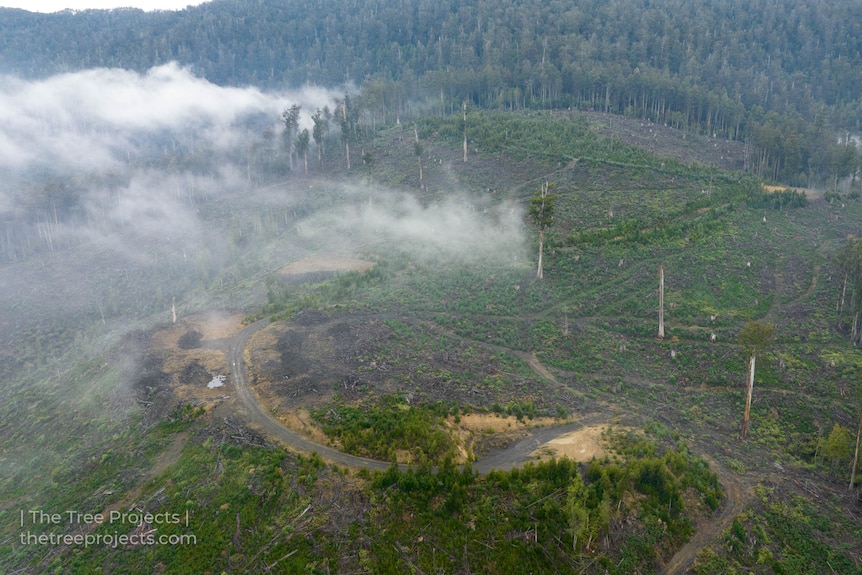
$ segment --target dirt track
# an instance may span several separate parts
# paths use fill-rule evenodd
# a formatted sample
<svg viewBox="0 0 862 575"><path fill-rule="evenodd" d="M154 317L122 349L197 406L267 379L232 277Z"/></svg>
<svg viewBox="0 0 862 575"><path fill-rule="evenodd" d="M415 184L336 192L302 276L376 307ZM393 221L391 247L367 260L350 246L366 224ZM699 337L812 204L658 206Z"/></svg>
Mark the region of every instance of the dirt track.
<svg viewBox="0 0 862 575"><path fill-rule="evenodd" d="M389 467L390 463L371 460L347 454L333 449L327 446L315 443L286 428L273 417L263 410L248 386L244 358L245 347L250 337L256 332L268 324L269 320L262 320L248 326L227 340L226 356L232 373L234 384L249 423L269 435L276 437L295 449L306 452L316 452L322 457L336 463L353 467L383 470Z"/></svg>
<svg viewBox="0 0 862 575"><path fill-rule="evenodd" d="M709 463L712 470L716 472L720 482L725 492L721 507L716 514L698 525L694 535L671 559L660 572L661 575L679 575L688 573L696 558L698 552L720 536L724 530L731 526L735 517L743 512L748 501L752 495L749 482L709 457L702 455Z"/></svg>
<svg viewBox="0 0 862 575"><path fill-rule="evenodd" d="M277 438L292 448L305 452L315 452L331 462L351 467L384 470L392 464L350 455L312 441L286 428L263 409L248 386L244 353L250 337L268 324L268 320L262 320L248 326L229 338L222 340L243 414L249 423L267 435ZM678 575L689 572L698 552L719 536L743 510L751 495L751 488L748 482L709 457L705 457L718 475L725 492L725 497L721 507L715 515L697 526L697 531L690 541L680 549L664 567L660 573L664 575ZM557 426L531 430L528 436L491 455L476 462L473 468L479 473L484 474L494 470L508 470L534 458L535 450L555 438L587 426L608 422L612 414L592 413L575 422ZM542 378L554 377L542 366L539 370L533 362L529 362Z"/></svg>
<svg viewBox="0 0 862 575"><path fill-rule="evenodd" d="M262 320L246 327L236 334L224 340L226 356L232 373L234 385L247 421L253 427L288 444L292 448L305 452L316 452L323 458L339 464L354 467L383 470L391 466L391 463L353 456L312 441L285 427L275 418L264 410L249 387L247 378L244 354L246 346L251 336L268 324L268 320ZM527 461L534 459L533 452L538 447L557 437L586 426L606 421L609 416L596 412L576 422L550 428L540 428L530 431L528 436L487 458L478 461L473 465L476 471L483 474L495 469L501 470L510 469Z"/></svg>

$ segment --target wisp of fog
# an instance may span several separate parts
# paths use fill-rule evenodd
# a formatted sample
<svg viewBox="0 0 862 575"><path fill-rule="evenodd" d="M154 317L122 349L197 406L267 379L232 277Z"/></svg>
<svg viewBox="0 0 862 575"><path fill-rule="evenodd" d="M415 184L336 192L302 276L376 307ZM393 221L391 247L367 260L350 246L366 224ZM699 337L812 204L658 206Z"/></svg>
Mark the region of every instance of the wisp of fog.
<svg viewBox="0 0 862 575"><path fill-rule="evenodd" d="M74 398L44 394L58 410L99 410L105 393L128 391L130 381L116 381L107 371L98 377L112 390L89 394L95 383L83 372L72 379L70 363L109 355L123 335L170 319L174 306L179 314L215 309L236 311L262 303L264 278L292 260L318 253L349 256L372 253L383 258L393 252L430 263L507 266L526 257L523 207L512 203L487 202L456 187L428 196L371 183L358 184L335 181L322 172L292 177L284 147L282 112L294 105L302 106L299 128L311 128L314 110L335 107L340 90L311 87L280 93L214 85L171 63L142 74L124 70L100 69L64 74L33 82L0 76L0 350L0 369L7 391L21 386L86 390ZM143 349L112 352L123 374L133 373L140 365ZM29 456L22 450L21 460L11 456L1 468L12 469ZM315 195L318 187L325 188L331 202ZM128 409L136 404L127 397L121 403ZM338 139L336 123L329 138ZM24 349L34 339L40 346Z"/></svg>

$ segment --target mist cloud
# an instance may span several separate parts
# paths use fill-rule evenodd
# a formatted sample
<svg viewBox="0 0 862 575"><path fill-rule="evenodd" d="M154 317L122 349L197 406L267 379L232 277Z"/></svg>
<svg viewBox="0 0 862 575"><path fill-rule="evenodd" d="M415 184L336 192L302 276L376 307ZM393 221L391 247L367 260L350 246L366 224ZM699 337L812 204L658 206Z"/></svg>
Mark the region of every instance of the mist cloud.
<svg viewBox="0 0 862 575"><path fill-rule="evenodd" d="M128 261L143 264L219 251L219 240L198 212L200 198L245 197L254 186L245 154L255 146L277 146L281 112L295 104L302 106L301 127L310 127L312 111L325 106L332 108L341 92L312 86L291 92L269 93L250 87L216 86L173 63L141 73L117 69L97 69L59 75L35 82L0 76L0 173L18 174L12 178L0 178L0 214L27 215L28 220L12 232L3 250L8 259L15 259L20 246L43 242L51 251L58 245L92 245L119 253ZM345 203L306 216L289 234L301 251L407 251L413 258L508 262L524 258L525 237L522 208L513 204L484 204L465 194L450 193L438 202L422 202L407 192L353 187L344 191ZM46 193L32 174L51 173L73 188L77 204L68 208L69 219L57 221L53 196L30 202L27 194ZM287 208L294 196L281 190L266 195L257 209ZM269 128L269 145L262 134Z"/></svg>
<svg viewBox="0 0 862 575"><path fill-rule="evenodd" d="M267 93L252 87L241 88L217 86L172 63L140 73L119 69L95 69L53 76L39 81L26 81L10 76L0 77L0 216L9 222L24 216L4 250L10 259L15 258L16 244L30 246L34 237L52 248L65 239L67 245L83 241L101 244L139 260L150 247L142 239L160 244L168 238L183 237L186 243L207 242L205 225L200 222L192 197L239 194L253 184L247 180L246 152L261 144L265 130L277 137L283 111L293 105L301 105L303 123L311 123L310 116L317 107L333 106L337 92L317 87L279 93ZM29 232L19 226L33 226ZM280 143L270 138L272 147Z"/></svg>
<svg viewBox="0 0 862 575"><path fill-rule="evenodd" d="M277 122L281 111L293 104L300 104L309 115L314 109L334 102L334 92L319 88L310 88L290 93L277 94L265 93L255 88L222 87L209 83L173 63L154 68L144 74L118 69L96 69L54 76L40 81L23 81L13 77L0 77L0 168L24 169L38 166L101 170L122 166L137 150L141 138L165 137L190 147L194 139L217 150L225 150L237 146L247 138L248 122L256 117Z"/></svg>
<svg viewBox="0 0 862 575"><path fill-rule="evenodd" d="M411 194L392 190L353 188L348 193L354 197L342 206L316 214L300 223L298 235L308 242L346 252L359 249L371 249L381 252L400 252L421 260L439 260L464 263L477 262L510 263L524 259L526 242L523 220L523 208L513 203L490 204L461 193L451 193L442 201L425 204Z"/></svg>

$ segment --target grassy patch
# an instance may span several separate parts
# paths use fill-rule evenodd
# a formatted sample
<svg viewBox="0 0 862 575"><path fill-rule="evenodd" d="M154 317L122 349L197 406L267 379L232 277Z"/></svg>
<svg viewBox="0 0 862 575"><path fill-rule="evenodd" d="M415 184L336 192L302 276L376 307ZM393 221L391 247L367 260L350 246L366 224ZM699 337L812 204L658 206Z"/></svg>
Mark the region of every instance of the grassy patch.
<svg viewBox="0 0 862 575"><path fill-rule="evenodd" d="M357 405L349 405L337 402L314 412L313 417L320 422L325 433L338 441L346 452L383 461L402 461L406 456L407 462L438 464L448 458L453 459L457 457L457 444L444 423L450 408L444 405L411 405L401 396L386 396L377 401L365 401Z"/></svg>

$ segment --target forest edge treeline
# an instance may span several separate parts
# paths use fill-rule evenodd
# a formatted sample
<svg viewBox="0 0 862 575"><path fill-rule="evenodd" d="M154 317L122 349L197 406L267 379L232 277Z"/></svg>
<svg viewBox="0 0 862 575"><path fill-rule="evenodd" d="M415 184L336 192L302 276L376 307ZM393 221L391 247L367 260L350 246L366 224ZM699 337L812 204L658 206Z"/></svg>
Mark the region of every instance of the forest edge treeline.
<svg viewBox="0 0 862 575"><path fill-rule="evenodd" d="M522 109L572 108L622 114L701 134L747 142L748 148L742 167L761 177L794 186L835 187L845 178L855 181L860 161L854 138L862 123L862 34L859 29L862 7L852 2L827 3L823 1L688 3L677 0L561 3L523 2L430 2L320 0L312 3L288 4L271 1L216 0L178 12L125 10L33 14L20 10L0 9L0 71L30 78L96 67L117 67L142 71L173 60L222 85L249 84L273 89L310 84L329 86L361 86L365 122L391 124L426 112L455 113L467 102L479 108Z"/></svg>

